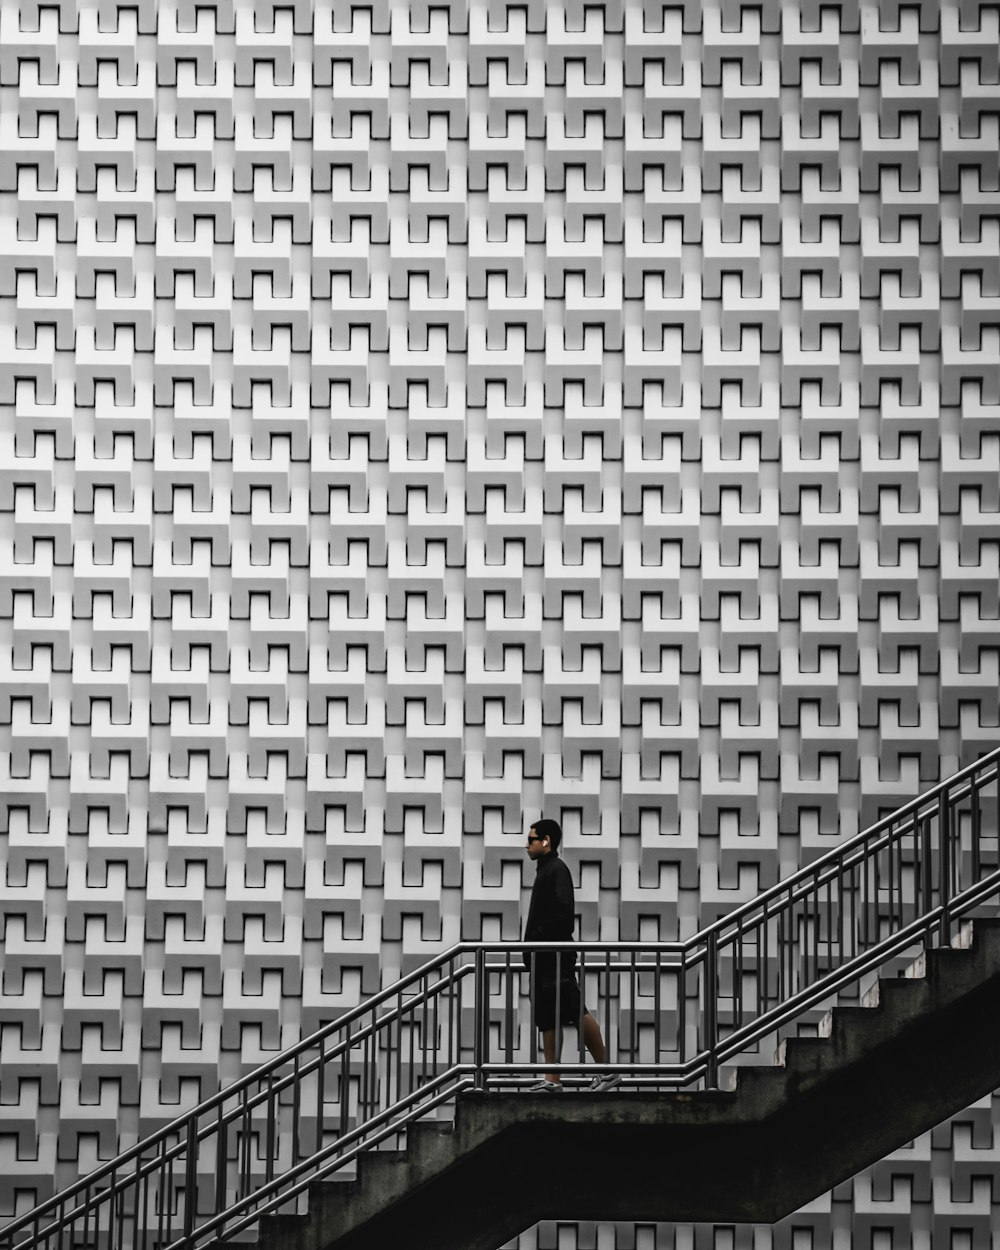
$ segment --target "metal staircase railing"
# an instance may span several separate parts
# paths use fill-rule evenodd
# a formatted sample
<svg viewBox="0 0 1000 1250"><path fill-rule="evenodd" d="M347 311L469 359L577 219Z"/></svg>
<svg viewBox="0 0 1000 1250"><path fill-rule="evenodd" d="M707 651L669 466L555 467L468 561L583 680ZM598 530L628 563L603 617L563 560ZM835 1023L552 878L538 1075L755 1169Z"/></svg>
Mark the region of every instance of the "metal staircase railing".
<svg viewBox="0 0 1000 1250"><path fill-rule="evenodd" d="M571 1088L584 1071L581 1029L575 1058L554 1066L541 1060L526 1004L530 965L543 948L517 943L459 943L13 1222L0 1235L3 1246L68 1250L190 1250L219 1241L253 1241L259 1221L268 1213L302 1211L310 1184L348 1173L362 1152L398 1143L409 1124L467 1091L511 1090L557 1066ZM608 1062L587 1072L618 1072L624 1088L711 1088L719 1085L722 1066L739 1059L751 1063L782 1035L908 953L949 942L958 924L1000 897L1000 852L997 837L999 748L682 943L627 942L547 944L544 951L576 950L581 986L609 1044Z"/></svg>

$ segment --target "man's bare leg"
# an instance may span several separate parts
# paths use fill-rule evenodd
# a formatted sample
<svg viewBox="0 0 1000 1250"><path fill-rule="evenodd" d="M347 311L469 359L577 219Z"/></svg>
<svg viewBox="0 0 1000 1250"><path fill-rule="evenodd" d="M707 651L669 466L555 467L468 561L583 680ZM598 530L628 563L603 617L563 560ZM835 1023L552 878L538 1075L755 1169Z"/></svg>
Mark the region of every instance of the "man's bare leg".
<svg viewBox="0 0 1000 1250"><path fill-rule="evenodd" d="M604 1063L606 1058L606 1050L597 1020L588 1012L583 1016L583 1028L584 1042L588 1051L596 1063Z"/></svg>
<svg viewBox="0 0 1000 1250"><path fill-rule="evenodd" d="M606 1049L597 1020L588 1011L583 1018L583 1037L586 1048L596 1063L604 1063L606 1058ZM549 1063L558 1062L561 1038L557 1039L557 1029L542 1030L543 1057ZM545 1072L545 1079L555 1084L560 1084L559 1074L552 1072Z"/></svg>
<svg viewBox="0 0 1000 1250"><path fill-rule="evenodd" d="M555 1028L542 1031L543 1054L546 1061L550 1063L558 1062L561 1046L557 1044L557 1030ZM557 1073L545 1072L545 1079L554 1084L560 1084L560 1077ZM561 1035L558 1041L561 1044Z"/></svg>

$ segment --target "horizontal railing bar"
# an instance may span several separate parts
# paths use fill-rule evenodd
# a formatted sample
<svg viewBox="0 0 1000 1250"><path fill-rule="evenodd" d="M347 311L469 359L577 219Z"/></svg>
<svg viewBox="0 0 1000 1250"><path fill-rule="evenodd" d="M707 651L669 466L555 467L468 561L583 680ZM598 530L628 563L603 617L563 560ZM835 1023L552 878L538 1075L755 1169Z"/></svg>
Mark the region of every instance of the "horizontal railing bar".
<svg viewBox="0 0 1000 1250"><path fill-rule="evenodd" d="M589 953L602 953L606 951L626 953L631 952L653 954L664 952L683 954L686 948L684 942L616 941L542 941L537 939L528 941L480 942L470 944L472 953L479 950L488 953L529 953L533 951L553 952L560 950L574 950ZM502 963L487 967L504 967ZM523 971L529 970L522 966Z"/></svg>
<svg viewBox="0 0 1000 1250"><path fill-rule="evenodd" d="M484 1063L480 1069L486 1073L518 1075L529 1075L544 1067L546 1071L576 1074L598 1075L603 1073L614 1074L637 1072L659 1073L683 1075L693 1066L692 1061L681 1063L660 1063L648 1062L626 1063L593 1063L588 1061L576 1062L563 1061L552 1062L539 1058L536 1062Z"/></svg>
<svg viewBox="0 0 1000 1250"><path fill-rule="evenodd" d="M990 894L1000 890L1000 867L980 882L967 888L949 902L948 907L949 913L956 918L967 913L972 907L985 900Z"/></svg>

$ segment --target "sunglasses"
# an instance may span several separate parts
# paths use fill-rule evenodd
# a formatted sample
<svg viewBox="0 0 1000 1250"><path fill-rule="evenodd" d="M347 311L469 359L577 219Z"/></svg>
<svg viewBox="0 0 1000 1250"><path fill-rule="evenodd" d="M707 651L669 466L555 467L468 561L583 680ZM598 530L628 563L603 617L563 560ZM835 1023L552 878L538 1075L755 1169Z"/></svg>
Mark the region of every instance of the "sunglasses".
<svg viewBox="0 0 1000 1250"><path fill-rule="evenodd" d="M529 834L527 838L527 843L543 842L545 838L535 835L531 835Z"/></svg>

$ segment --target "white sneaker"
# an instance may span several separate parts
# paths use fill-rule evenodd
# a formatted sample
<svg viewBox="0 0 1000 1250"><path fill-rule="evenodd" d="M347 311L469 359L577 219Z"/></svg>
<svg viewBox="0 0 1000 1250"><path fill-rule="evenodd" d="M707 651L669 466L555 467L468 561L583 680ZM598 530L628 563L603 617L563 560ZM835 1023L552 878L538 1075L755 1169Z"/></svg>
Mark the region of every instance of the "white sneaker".
<svg viewBox="0 0 1000 1250"><path fill-rule="evenodd" d="M595 1077L586 1088L588 1092L605 1092L621 1084L621 1077L617 1074L609 1074Z"/></svg>
<svg viewBox="0 0 1000 1250"><path fill-rule="evenodd" d="M563 1092L561 1083L552 1082L547 1080L541 1080L527 1087L526 1092L533 1093L540 1093L555 1094Z"/></svg>

